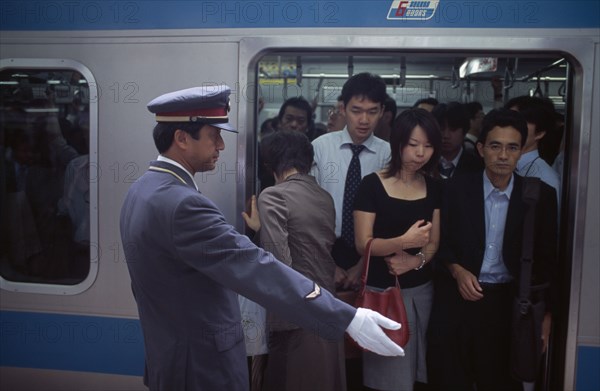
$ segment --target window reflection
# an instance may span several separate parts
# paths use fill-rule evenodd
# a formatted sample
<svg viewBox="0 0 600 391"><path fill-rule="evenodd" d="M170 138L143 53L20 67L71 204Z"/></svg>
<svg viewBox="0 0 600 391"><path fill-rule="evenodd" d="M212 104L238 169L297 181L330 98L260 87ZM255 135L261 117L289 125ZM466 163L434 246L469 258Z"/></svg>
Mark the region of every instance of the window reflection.
<svg viewBox="0 0 600 391"><path fill-rule="evenodd" d="M90 259L89 200L89 93L87 82L80 73L72 70L4 69L0 73L0 250L0 273L4 279L19 282L33 282L74 285L80 282L88 275Z"/></svg>

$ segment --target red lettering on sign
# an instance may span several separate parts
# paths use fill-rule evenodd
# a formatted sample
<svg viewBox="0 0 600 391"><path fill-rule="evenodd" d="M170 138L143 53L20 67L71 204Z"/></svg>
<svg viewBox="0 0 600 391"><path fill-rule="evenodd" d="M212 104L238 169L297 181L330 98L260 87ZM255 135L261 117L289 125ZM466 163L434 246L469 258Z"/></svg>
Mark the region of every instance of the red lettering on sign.
<svg viewBox="0 0 600 391"><path fill-rule="evenodd" d="M400 17L404 16L405 13L407 8L408 1L401 1L399 5L395 15Z"/></svg>

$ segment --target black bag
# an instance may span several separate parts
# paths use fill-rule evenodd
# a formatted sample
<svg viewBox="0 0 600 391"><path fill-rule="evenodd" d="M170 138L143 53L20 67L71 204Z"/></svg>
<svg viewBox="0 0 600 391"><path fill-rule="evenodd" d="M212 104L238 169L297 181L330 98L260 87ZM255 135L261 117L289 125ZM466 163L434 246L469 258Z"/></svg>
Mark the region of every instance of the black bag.
<svg viewBox="0 0 600 391"><path fill-rule="evenodd" d="M532 288L531 281L533 258L533 247L535 212L535 205L539 197L540 178L526 177L523 184L523 199L529 206L524 222L520 280L518 294L513 303L510 357L510 370L513 377L520 381L532 382L536 380L541 362L543 344L542 339L542 325L546 308L544 298L544 291L549 284L537 286Z"/></svg>

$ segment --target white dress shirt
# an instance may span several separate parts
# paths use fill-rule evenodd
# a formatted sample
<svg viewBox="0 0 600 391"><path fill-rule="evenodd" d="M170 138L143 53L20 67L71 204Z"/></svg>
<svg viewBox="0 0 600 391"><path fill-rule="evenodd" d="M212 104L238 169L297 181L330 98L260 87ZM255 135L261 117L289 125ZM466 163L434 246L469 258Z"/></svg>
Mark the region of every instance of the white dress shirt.
<svg viewBox="0 0 600 391"><path fill-rule="evenodd" d="M336 224L335 228L336 238L341 236L341 220L343 204L345 181L349 165L353 155L350 146L353 142L346 128L342 130L325 134L312 141L314 152L314 162L310 172L316 179L317 183L324 189L330 193L334 201L336 216ZM361 178L373 172L383 169L389 161L390 155L390 146L388 142L371 134L363 144L365 148L359 155L361 166Z"/></svg>

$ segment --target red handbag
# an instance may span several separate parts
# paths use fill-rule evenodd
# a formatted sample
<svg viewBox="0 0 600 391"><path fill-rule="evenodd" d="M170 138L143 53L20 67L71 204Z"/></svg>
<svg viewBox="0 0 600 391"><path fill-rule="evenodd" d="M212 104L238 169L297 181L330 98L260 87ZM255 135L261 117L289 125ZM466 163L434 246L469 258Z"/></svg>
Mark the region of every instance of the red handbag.
<svg viewBox="0 0 600 391"><path fill-rule="evenodd" d="M403 326L398 330L383 329L387 336L403 348L407 343L409 338L409 329L406 311L397 275L396 278L396 283L394 287L389 287L383 291L366 286L368 274L371 246L373 239L370 239L367 243L364 256L364 265L361 282L361 289L357 298L355 306L373 310L401 324Z"/></svg>

